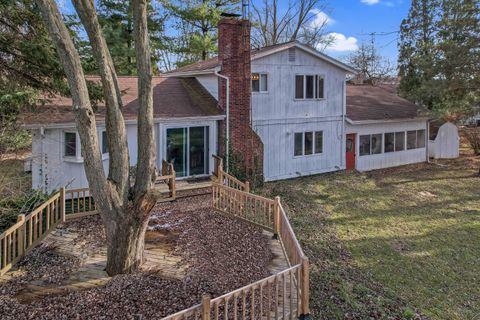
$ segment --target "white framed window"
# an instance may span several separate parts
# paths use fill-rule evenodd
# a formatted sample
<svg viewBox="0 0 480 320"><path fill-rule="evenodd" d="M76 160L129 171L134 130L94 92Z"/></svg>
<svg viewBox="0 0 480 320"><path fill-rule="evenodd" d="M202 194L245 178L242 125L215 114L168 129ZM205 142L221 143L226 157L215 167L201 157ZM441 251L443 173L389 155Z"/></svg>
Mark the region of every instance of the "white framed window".
<svg viewBox="0 0 480 320"><path fill-rule="evenodd" d="M257 92L264 93L268 92L268 75L265 73L252 73L251 78L252 92Z"/></svg>
<svg viewBox="0 0 480 320"><path fill-rule="evenodd" d="M323 75L296 75L294 84L295 88L295 99L301 100L316 99L325 99L325 83Z"/></svg>
<svg viewBox="0 0 480 320"><path fill-rule="evenodd" d="M108 148L108 143L107 134L105 130L103 130L101 136L102 145L101 150L102 148L102 154L104 155L109 153Z"/></svg>
<svg viewBox="0 0 480 320"><path fill-rule="evenodd" d="M319 154L323 153L323 131L308 131L306 132L298 132L294 133L294 156L296 157L301 156L305 156L315 154Z"/></svg>
<svg viewBox="0 0 480 320"><path fill-rule="evenodd" d="M63 134L62 146L63 150L63 157L68 160L78 161L82 161L81 148L80 141L78 133L75 131L64 131Z"/></svg>
<svg viewBox="0 0 480 320"><path fill-rule="evenodd" d="M424 148L425 146L425 129L420 129L422 130L417 130L407 131L407 150L415 149L420 148Z"/></svg>
<svg viewBox="0 0 480 320"><path fill-rule="evenodd" d="M360 142L359 146L360 152L360 156L370 155L377 154L381 154L382 152L383 138L383 134L371 134L367 135L360 135Z"/></svg>

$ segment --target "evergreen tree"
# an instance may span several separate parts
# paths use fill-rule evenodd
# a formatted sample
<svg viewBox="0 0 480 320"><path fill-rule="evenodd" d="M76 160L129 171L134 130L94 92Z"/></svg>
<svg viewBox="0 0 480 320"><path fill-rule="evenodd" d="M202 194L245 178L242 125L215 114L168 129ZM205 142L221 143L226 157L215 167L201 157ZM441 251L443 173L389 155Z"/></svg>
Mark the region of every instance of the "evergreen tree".
<svg viewBox="0 0 480 320"><path fill-rule="evenodd" d="M176 1L162 0L164 6L175 18L174 23L180 34L176 37L176 46L174 50L178 54L177 65L184 65L195 61L208 59L212 54L217 53L217 26L222 12L235 13L239 11L238 0L226 0L222 1L216 0L198 0Z"/></svg>
<svg viewBox="0 0 480 320"><path fill-rule="evenodd" d="M99 21L103 29L104 35L116 69L119 75L136 75L136 70L135 51L133 33L133 13L132 6L130 1L114 0L99 0L97 10ZM148 26L151 51L152 65L154 68L154 73L158 73L158 66L160 58L157 52L165 47L164 26L166 17L159 8L155 8L151 3L148 8ZM85 63L85 58L88 57L93 64L94 59L89 56L85 56L86 47L76 46L82 58L82 63ZM96 73L96 67L85 68L87 73ZM86 40L83 44L89 46ZM74 42L78 43L74 37Z"/></svg>
<svg viewBox="0 0 480 320"><path fill-rule="evenodd" d="M440 116L455 120L466 117L473 113L480 101L480 3L475 0L413 0L408 16L401 24L399 46L399 75L401 79L399 88L400 94L410 100L423 105L434 111Z"/></svg>

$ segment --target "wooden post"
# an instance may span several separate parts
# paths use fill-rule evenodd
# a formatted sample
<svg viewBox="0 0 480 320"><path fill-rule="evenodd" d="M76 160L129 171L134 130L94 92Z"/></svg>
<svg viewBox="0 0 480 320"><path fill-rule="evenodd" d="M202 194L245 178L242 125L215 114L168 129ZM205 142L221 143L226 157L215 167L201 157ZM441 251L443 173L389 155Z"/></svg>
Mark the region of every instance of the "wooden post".
<svg viewBox="0 0 480 320"><path fill-rule="evenodd" d="M175 199L176 197L176 173L174 169L174 167L172 163L170 163L170 173L171 177L170 184L171 193L171 197Z"/></svg>
<svg viewBox="0 0 480 320"><path fill-rule="evenodd" d="M26 234L25 230L26 226L25 221L25 216L24 214L20 214L17 218L17 222L21 222L22 224L20 228L19 227L17 235L18 249L18 258L19 258L24 255L25 251L25 238Z"/></svg>
<svg viewBox="0 0 480 320"><path fill-rule="evenodd" d="M60 211L61 221L64 222L66 221L65 206L65 187L62 187L60 190ZM73 207L73 203L72 201L72 205Z"/></svg>
<svg viewBox="0 0 480 320"><path fill-rule="evenodd" d="M210 320L211 299L210 295L206 294L202 296L202 314L201 319L204 320Z"/></svg>
<svg viewBox="0 0 480 320"><path fill-rule="evenodd" d="M245 192L249 193L250 191L250 185L249 181L246 181L245 184Z"/></svg>
<svg viewBox="0 0 480 320"><path fill-rule="evenodd" d="M308 319L309 317L310 312L309 307L309 261L308 257L303 257L302 260L302 272L301 293L301 303L302 301L301 307L303 319Z"/></svg>
<svg viewBox="0 0 480 320"><path fill-rule="evenodd" d="M278 196L276 196L274 200L274 238L277 240L280 232L280 197Z"/></svg>

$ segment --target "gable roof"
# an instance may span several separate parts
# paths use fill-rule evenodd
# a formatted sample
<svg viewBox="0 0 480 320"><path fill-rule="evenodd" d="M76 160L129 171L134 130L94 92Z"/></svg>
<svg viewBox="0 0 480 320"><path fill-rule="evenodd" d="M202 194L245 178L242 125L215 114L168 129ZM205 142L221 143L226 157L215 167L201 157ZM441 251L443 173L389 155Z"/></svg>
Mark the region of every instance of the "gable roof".
<svg viewBox="0 0 480 320"><path fill-rule="evenodd" d="M346 111L348 120L352 123L356 122L369 121L403 120L423 118L422 113L425 109L398 96L394 87L386 85L382 86L362 85L347 85L346 90Z"/></svg>
<svg viewBox="0 0 480 320"><path fill-rule="evenodd" d="M175 118L209 116L223 115L217 107L217 100L194 78L152 77L153 95L153 100L154 118ZM72 109L72 102L71 98L58 96L50 100L44 105L36 107L34 111L20 114L18 122L27 127L35 127L42 126L74 123L75 119ZM122 96L123 108L123 112L125 120L136 120L139 106L138 101L138 92L137 77L126 77L120 76L118 79L120 89L125 92ZM95 116L97 121L101 122L105 120L106 110L105 104L102 102L95 107L96 111ZM87 79L94 81L100 81L100 78L96 76L91 76Z"/></svg>
<svg viewBox="0 0 480 320"><path fill-rule="evenodd" d="M284 43L268 46L251 50L251 59L252 61L266 56L292 48L297 48L315 56L316 57L334 65L350 73L356 73L356 70L344 63L318 51L310 46L303 44L297 41L291 41ZM206 60L200 61L178 68L177 69L166 73L165 75L178 76L189 76L213 73L215 69L221 67L221 64L218 59L218 55Z"/></svg>

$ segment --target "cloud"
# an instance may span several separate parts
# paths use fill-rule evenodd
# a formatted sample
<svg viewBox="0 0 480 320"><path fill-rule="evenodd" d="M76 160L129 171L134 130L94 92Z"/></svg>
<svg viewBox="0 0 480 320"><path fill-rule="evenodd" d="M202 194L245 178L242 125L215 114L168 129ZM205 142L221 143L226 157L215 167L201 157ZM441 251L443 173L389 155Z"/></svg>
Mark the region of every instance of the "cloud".
<svg viewBox="0 0 480 320"><path fill-rule="evenodd" d="M379 3L381 1L379 0L361 0L361 3L368 5L374 5Z"/></svg>
<svg viewBox="0 0 480 320"><path fill-rule="evenodd" d="M354 37L346 37L344 34L332 32L327 35L327 37L331 38L333 40L331 44L327 46L326 50L336 51L339 52L350 51L354 51L358 49L358 41L359 40Z"/></svg>
<svg viewBox="0 0 480 320"><path fill-rule="evenodd" d="M330 25L336 22L329 16L324 12L318 9L314 8L310 12L314 14L315 18L311 21L310 26L313 28L319 27L325 25Z"/></svg>

